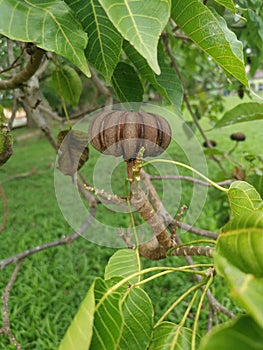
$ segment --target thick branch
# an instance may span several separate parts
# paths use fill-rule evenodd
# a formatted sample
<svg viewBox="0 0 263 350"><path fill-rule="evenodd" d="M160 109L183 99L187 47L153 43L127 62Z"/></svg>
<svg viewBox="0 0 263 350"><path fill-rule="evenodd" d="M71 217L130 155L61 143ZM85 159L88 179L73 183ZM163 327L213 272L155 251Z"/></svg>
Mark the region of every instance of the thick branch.
<svg viewBox="0 0 263 350"><path fill-rule="evenodd" d="M151 202L155 209L162 218L166 226L167 224L170 230L170 231L174 229L173 228L176 222L172 216L168 213L158 195L151 181L151 176L145 172L146 171L141 170L141 178L145 185L146 186L150 201ZM216 239L218 236L218 234L214 232L194 227L186 223L179 222L178 221L177 226L186 231L192 232L192 233L203 236L213 238L211 239Z"/></svg>
<svg viewBox="0 0 263 350"><path fill-rule="evenodd" d="M153 260L158 260L166 257L167 250L172 247L172 240L167 231L163 220L158 214L153 207L148 198L148 197L140 187L139 178L140 180L141 163L141 159L139 156L135 161L131 161L127 162L127 174L131 184L130 187L130 202L137 212L150 227L154 235L151 240L148 241L139 245L139 249L140 255L148 259Z"/></svg>
<svg viewBox="0 0 263 350"><path fill-rule="evenodd" d="M39 67L42 61L43 57L45 53L42 49L38 48L36 48L36 52L31 56L30 57L26 66L24 69L10 79L8 80L0 80L0 90L4 90L15 89L21 87L21 85L30 79L35 73Z"/></svg>

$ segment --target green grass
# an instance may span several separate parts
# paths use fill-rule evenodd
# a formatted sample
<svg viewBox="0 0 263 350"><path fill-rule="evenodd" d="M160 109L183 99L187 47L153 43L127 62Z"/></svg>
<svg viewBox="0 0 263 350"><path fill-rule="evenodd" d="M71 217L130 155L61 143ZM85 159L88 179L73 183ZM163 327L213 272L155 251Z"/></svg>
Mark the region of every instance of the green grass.
<svg viewBox="0 0 263 350"><path fill-rule="evenodd" d="M80 237L71 246L61 246L38 253L26 259L22 265L10 295L9 306L11 329L24 349L48 350L56 349L95 276L103 276L106 263L115 250L94 244ZM8 221L5 229L0 235L0 259L6 258L24 250L62 237L69 234L73 231L62 215L56 200L54 189L53 176L55 157L54 152L44 137L36 136L21 140L19 136L24 135L28 130L20 129L15 131L14 154L0 170L1 181L8 200ZM168 306L193 283L193 279L182 274L171 274L147 285L146 289L152 299L157 319ZM235 154L236 158L243 162L243 152L258 153L262 152L262 124L252 122L217 130L211 131L207 134L218 142L218 149L227 150L232 144L228 136L234 131L244 131L248 137ZM210 188L203 211L195 225L206 229L217 230L227 220L228 210L225 195ZM116 215L99 208L97 218L107 225L125 226L129 225L129 216L125 214ZM226 289L221 279L217 276L212 288L218 298L225 306L235 309L236 307L227 296ZM125 168L121 164L114 172L112 188L120 195L125 195ZM156 265L177 266L185 264L183 258L176 257L156 262L143 260L143 267ZM14 264L0 272L0 287L1 295L10 277ZM180 200L181 204L188 203L192 193L192 185L184 182ZM90 158L83 171L91 181L91 171L96 162L96 152L91 151ZM178 322L186 305L186 301L168 316L171 321ZM210 178L219 179L221 175L217 165L208 159ZM14 350L5 336L0 336L0 349ZM202 332L206 332L205 325L205 317L208 311L207 306L202 310L201 325ZM36 172L26 177L14 178L15 175L27 172L36 167ZM170 151L180 160L181 155L173 144ZM197 237L184 232L181 239L189 240ZM224 160L225 166L232 172L233 165ZM171 200L176 201L176 191L171 191ZM161 192L163 184L155 182ZM195 258L198 262L207 260L203 258ZM1 214L4 204L0 203ZM204 119L204 127L209 126ZM172 185L176 188L177 184L173 181ZM187 175L187 170L181 172ZM189 326L192 320L187 320ZM221 314L218 319L223 320Z"/></svg>

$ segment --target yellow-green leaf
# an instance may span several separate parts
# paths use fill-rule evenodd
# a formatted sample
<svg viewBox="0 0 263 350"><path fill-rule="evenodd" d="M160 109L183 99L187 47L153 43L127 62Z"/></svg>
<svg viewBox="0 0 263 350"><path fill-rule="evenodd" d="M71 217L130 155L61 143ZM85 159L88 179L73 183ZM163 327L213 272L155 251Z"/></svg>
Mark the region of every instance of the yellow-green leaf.
<svg viewBox="0 0 263 350"><path fill-rule="evenodd" d="M74 11L76 15L82 24L84 30L88 33L89 41L85 51L87 59L94 67L103 74L107 82L109 82L120 57L122 42L122 37L109 19L103 8L100 4L98 0L74 0L76 1L66 0L68 4Z"/></svg>
<svg viewBox="0 0 263 350"><path fill-rule="evenodd" d="M74 318L63 339L59 347L59 350L87 350L91 342L93 331L93 324L94 316L95 302L94 291L95 283L94 281L88 292L77 313Z"/></svg>
<svg viewBox="0 0 263 350"><path fill-rule="evenodd" d="M73 106L77 105L82 91L82 82L79 76L75 70L72 67L64 65L63 67L54 71L52 76L53 86L58 94L60 95L61 94L65 100L67 102Z"/></svg>
<svg viewBox="0 0 263 350"><path fill-rule="evenodd" d="M224 19L208 8L199 0L173 0L172 4L172 16L175 21L180 27L205 53L213 58L215 62L219 64L222 68L246 86L248 86L248 81L246 75L243 57L242 43L238 41L234 33L228 29L227 25Z"/></svg>
<svg viewBox="0 0 263 350"><path fill-rule="evenodd" d="M107 0L98 0L103 7L109 18L124 38L130 42L135 48L146 60L155 73L160 74L160 70L157 59L157 47L160 35L168 21L170 14L170 0L158 0L136 1L121 0L117 1Z"/></svg>
<svg viewBox="0 0 263 350"><path fill-rule="evenodd" d="M26 42L32 42L37 46L47 51L54 52L66 58L78 67L82 72L88 76L90 75L84 52L86 46L88 41L87 35L71 9L67 6L65 2L59 0L39 1L35 0L27 1L22 0L18 1L14 0L0 0L0 10L1 16L0 29L0 33L11 39Z"/></svg>
<svg viewBox="0 0 263 350"><path fill-rule="evenodd" d="M226 225L222 228L222 232L217 239L216 252L223 257L224 257L233 265L245 273L263 277L263 258L262 260L263 252L263 210L256 210L243 216L234 218Z"/></svg>

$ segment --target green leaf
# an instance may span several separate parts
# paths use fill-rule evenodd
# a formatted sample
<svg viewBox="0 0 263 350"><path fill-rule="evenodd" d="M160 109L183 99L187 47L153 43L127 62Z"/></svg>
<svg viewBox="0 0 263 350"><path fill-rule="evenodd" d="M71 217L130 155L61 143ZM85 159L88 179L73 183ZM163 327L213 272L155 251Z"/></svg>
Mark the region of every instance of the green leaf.
<svg viewBox="0 0 263 350"><path fill-rule="evenodd" d="M246 182L242 181L234 181L231 185L228 191L228 196L231 209L233 215L237 217L244 216L248 214L258 208L262 204L262 199L259 194L254 187Z"/></svg>
<svg viewBox="0 0 263 350"><path fill-rule="evenodd" d="M88 349L91 342L92 336L93 330L92 332L94 316L95 302L94 294L95 280L89 290L77 313L74 318L63 339L59 347L59 350L84 350Z"/></svg>
<svg viewBox="0 0 263 350"><path fill-rule="evenodd" d="M142 84L135 71L133 67L123 62L119 62L117 66L114 71L112 78L112 83L115 93L119 99L121 103L130 102L140 102L143 100L143 96L144 90Z"/></svg>
<svg viewBox="0 0 263 350"><path fill-rule="evenodd" d="M237 12L235 10L235 5L233 1L234 0L215 0L217 3L225 7L226 8L227 8L233 13Z"/></svg>
<svg viewBox="0 0 263 350"><path fill-rule="evenodd" d="M259 194L260 194L261 198L263 198L263 175L261 174L252 174L248 176L247 181L253 185Z"/></svg>
<svg viewBox="0 0 263 350"><path fill-rule="evenodd" d="M183 91L181 83L175 71L166 64L163 59L161 49L158 50L161 73L160 75L155 74L149 66L146 60L126 41L125 41L123 45L124 50L130 60L142 77L144 79L151 83L158 91L162 96L166 98L169 103L173 105L176 109L180 110L182 102L183 96Z"/></svg>
<svg viewBox="0 0 263 350"><path fill-rule="evenodd" d="M155 74L155 78L158 86L156 86L159 91L164 90L168 100L177 110L181 109L183 98L183 88L180 80L176 72L169 65L165 63L164 56L165 58L165 53L163 52L163 48L159 44L158 56L161 72L160 76Z"/></svg>
<svg viewBox="0 0 263 350"><path fill-rule="evenodd" d="M199 350L231 350L235 349L242 350L257 350L262 349L263 339L263 329L258 326L249 316L246 315L227 322L215 328L202 339Z"/></svg>
<svg viewBox="0 0 263 350"><path fill-rule="evenodd" d="M146 60L155 73L160 74L160 70L157 59L157 47L160 35L168 21L170 13L170 0L158 0L136 1L119 0L118 2L114 2L111 0L99 0L105 11L112 22L126 40L128 40L135 48Z"/></svg>
<svg viewBox="0 0 263 350"><path fill-rule="evenodd" d="M63 65L64 66L54 71L52 75L52 81L53 87L59 95L62 94L62 95L66 102L67 102L73 106L77 105L82 91L82 82L79 76L75 70L72 67Z"/></svg>
<svg viewBox="0 0 263 350"><path fill-rule="evenodd" d="M106 350L116 349L121 335L123 324L123 319L120 308L120 301L122 294L123 296L124 289L120 290L111 291L112 284L113 286L117 280L116 279L107 281L102 280L100 277L95 280L95 285L94 289L96 306L95 307L93 335L89 350Z"/></svg>
<svg viewBox="0 0 263 350"><path fill-rule="evenodd" d="M145 291L139 288L132 288L131 290L123 302L121 307L124 319L124 326L122 335L118 349L123 350L141 350L148 349L149 344L152 336L153 320L153 307L150 299Z"/></svg>
<svg viewBox="0 0 263 350"><path fill-rule="evenodd" d="M230 292L232 297L238 302L261 327L263 327L263 277L257 277L251 274L247 274L243 272L237 267L231 264L228 259L223 257L219 254L215 254L214 258L215 262L215 267L217 272L224 277L230 288Z"/></svg>
<svg viewBox="0 0 263 350"><path fill-rule="evenodd" d="M11 39L26 42L32 42L39 47L47 51L54 52L66 58L80 69L85 75L90 76L89 69L85 57L84 50L87 44L87 35L83 30L72 10L66 5L64 1L54 0L49 0L48 2L35 0L27 1L22 0L18 1L14 0L0 0L0 10L1 16L0 33Z"/></svg>
<svg viewBox="0 0 263 350"><path fill-rule="evenodd" d="M252 102L247 102L249 103L244 103L240 104L224 113L223 117L219 120L215 126L215 128L217 128L244 122L263 119L263 105L262 103Z"/></svg>
<svg viewBox="0 0 263 350"><path fill-rule="evenodd" d="M174 323L165 321L161 323L154 329L153 338L149 348L149 350L191 350L192 331L190 329L183 327L179 327ZM177 339L174 338L177 337Z"/></svg>
<svg viewBox="0 0 263 350"><path fill-rule="evenodd" d="M135 250L127 249L121 249L112 255L112 256L109 260L109 261L105 269L105 273L104 277L106 281L107 280L111 278L116 276L120 276L124 278L129 276L139 271L138 261L137 256L137 254ZM130 283L133 283L138 282L139 277L136 277L132 279L131 278Z"/></svg>
<svg viewBox="0 0 263 350"><path fill-rule="evenodd" d="M84 29L88 33L89 41L85 51L88 60L96 69L102 73L108 83L119 60L122 44L122 37L110 21L101 5L100 5L98 0L75 0L73 3L71 0L67 0L68 5L74 10Z"/></svg>
<svg viewBox="0 0 263 350"><path fill-rule="evenodd" d="M262 260L263 252L263 211L257 210L243 216L232 219L228 224L223 227L218 239L216 247L216 252L227 259L229 263L235 266L244 272L249 274L253 274L257 276L263 276L263 258Z"/></svg>
<svg viewBox="0 0 263 350"><path fill-rule="evenodd" d="M225 20L215 13L210 11L201 1L197 0L182 1L180 0L173 0L172 11L172 16L175 21L181 28L206 54L211 56L214 60L217 63L225 70L246 86L248 85L243 58L243 52L241 42L237 40L235 34L228 29Z"/></svg>

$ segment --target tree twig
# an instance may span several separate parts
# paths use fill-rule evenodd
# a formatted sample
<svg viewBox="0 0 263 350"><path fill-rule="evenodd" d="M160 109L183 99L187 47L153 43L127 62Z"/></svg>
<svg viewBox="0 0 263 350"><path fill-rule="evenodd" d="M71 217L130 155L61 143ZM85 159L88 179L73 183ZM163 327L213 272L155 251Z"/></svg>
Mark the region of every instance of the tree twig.
<svg viewBox="0 0 263 350"><path fill-rule="evenodd" d="M0 334L5 334L9 337L10 341L14 344L17 350L22 350L21 346L12 333L10 327L10 323L8 313L8 309L9 297L11 289L14 283L23 260L19 260L17 263L9 281L4 291L3 296L3 307L2 311L3 323L4 327L0 329Z"/></svg>
<svg viewBox="0 0 263 350"><path fill-rule="evenodd" d="M191 182L202 186L211 187L212 185L206 182L196 178L188 177L190 176L176 175L159 176L157 175L150 175L150 179L153 180L182 180ZM234 180L229 179L220 182L216 182L217 184L221 186L230 185Z"/></svg>
<svg viewBox="0 0 263 350"><path fill-rule="evenodd" d="M4 269L7 266L11 264L27 257L31 255L50 248L65 244L69 244L76 239L81 236L82 233L84 232L91 222L95 215L95 207L91 208L90 213L87 219L80 228L70 235L67 236L57 240L46 243L42 245L31 248L15 255L5 259L1 260L0 261L0 270Z"/></svg>
<svg viewBox="0 0 263 350"><path fill-rule="evenodd" d="M8 80L0 80L0 90L6 90L15 89L20 87L33 76L39 67L42 61L45 52L41 49L37 47L35 53L31 56L29 58L27 64L24 69Z"/></svg>

